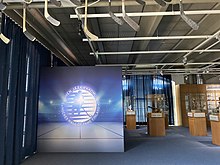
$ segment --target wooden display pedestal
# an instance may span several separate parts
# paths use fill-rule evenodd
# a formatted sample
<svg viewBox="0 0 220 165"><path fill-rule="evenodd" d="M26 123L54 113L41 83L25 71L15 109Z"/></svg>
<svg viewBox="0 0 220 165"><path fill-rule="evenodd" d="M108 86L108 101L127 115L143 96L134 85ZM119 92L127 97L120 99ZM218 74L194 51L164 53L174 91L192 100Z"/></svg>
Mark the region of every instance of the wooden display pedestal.
<svg viewBox="0 0 220 165"><path fill-rule="evenodd" d="M164 136L166 135L165 128L165 114L163 113L148 113L148 134L151 136Z"/></svg>
<svg viewBox="0 0 220 165"><path fill-rule="evenodd" d="M206 118L205 113L201 112L202 113L196 113L190 112L188 113L189 123L189 131L192 136L207 136L207 131Z"/></svg>
<svg viewBox="0 0 220 165"><path fill-rule="evenodd" d="M209 116L211 123L212 138L212 142L213 144L218 145L220 146L220 114L215 114L217 115L211 115Z"/></svg>
<svg viewBox="0 0 220 165"><path fill-rule="evenodd" d="M126 127L128 130L132 130L136 129L136 115L135 111L126 111Z"/></svg>

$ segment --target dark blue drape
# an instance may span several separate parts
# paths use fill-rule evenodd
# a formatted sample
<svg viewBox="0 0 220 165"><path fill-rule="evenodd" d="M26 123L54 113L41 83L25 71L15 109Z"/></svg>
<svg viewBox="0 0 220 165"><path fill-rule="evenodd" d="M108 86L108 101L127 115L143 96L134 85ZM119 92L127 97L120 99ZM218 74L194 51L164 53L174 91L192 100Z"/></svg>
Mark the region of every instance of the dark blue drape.
<svg viewBox="0 0 220 165"><path fill-rule="evenodd" d="M146 113L150 111L147 105L148 105L147 101L146 96L152 94L163 94L165 97L165 102L166 108L169 112L169 124L174 124L173 104L172 91L172 87L171 76L167 75L162 76L160 75L134 75L130 76L125 76L124 75L122 85L123 83L123 103L124 113L127 109L130 104L132 109L136 110L136 121L140 123L145 123L147 119L146 117Z"/></svg>
<svg viewBox="0 0 220 165"><path fill-rule="evenodd" d="M30 42L23 34L21 28L8 18L3 15L2 20L2 32L12 41L7 45L0 40L0 67L1 65L0 74L0 165L15 165L22 161L25 157L33 154L36 150L37 117L38 93L39 72L40 62L40 57L46 58L50 57L50 52L37 42Z"/></svg>

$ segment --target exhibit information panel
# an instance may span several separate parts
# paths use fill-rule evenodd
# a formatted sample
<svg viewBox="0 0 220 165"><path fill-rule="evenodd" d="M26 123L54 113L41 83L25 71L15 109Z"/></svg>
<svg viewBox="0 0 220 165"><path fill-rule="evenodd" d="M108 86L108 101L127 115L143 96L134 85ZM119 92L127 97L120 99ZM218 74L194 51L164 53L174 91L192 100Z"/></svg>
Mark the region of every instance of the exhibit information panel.
<svg viewBox="0 0 220 165"><path fill-rule="evenodd" d="M124 141L122 99L122 75L120 67L55 67L53 68L43 68L41 71L39 97L38 120L38 152L124 152Z"/></svg>

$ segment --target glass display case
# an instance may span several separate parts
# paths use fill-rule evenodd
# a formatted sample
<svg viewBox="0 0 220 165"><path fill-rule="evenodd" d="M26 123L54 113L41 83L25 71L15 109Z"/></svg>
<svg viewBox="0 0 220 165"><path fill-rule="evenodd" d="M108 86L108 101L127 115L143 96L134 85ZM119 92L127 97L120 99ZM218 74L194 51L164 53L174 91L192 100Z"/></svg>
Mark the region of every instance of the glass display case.
<svg viewBox="0 0 220 165"><path fill-rule="evenodd" d="M203 93L188 93L190 94L186 94L185 97L185 104L186 112L206 112L207 107L206 102L206 95Z"/></svg>
<svg viewBox="0 0 220 165"><path fill-rule="evenodd" d="M163 94L150 94L146 96L147 102L147 111L150 112L163 112L167 109L166 106L166 102L165 95Z"/></svg>
<svg viewBox="0 0 220 165"><path fill-rule="evenodd" d="M207 98L208 112L209 114L214 113L219 113L220 109L220 85L216 84L211 84L213 85L207 85L206 89L207 91Z"/></svg>

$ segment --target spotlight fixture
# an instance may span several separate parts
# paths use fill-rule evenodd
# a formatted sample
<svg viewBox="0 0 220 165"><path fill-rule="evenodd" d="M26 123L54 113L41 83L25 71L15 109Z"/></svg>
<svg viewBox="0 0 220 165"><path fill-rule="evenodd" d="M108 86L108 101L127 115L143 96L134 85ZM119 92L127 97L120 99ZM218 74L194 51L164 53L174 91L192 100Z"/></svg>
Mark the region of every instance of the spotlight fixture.
<svg viewBox="0 0 220 165"><path fill-rule="evenodd" d="M31 4L32 2L32 0L22 0L27 4Z"/></svg>
<svg viewBox="0 0 220 165"><path fill-rule="evenodd" d="M44 16L49 22L55 26L59 26L60 24L60 22L52 17L48 12L48 0L45 0L44 12Z"/></svg>
<svg viewBox="0 0 220 165"><path fill-rule="evenodd" d="M160 72L161 77L162 76L164 75L162 69Z"/></svg>
<svg viewBox="0 0 220 165"><path fill-rule="evenodd" d="M180 15L183 20L194 30L198 30L199 26L198 24L188 17L186 15L184 12L183 7L182 0L180 0L179 6L180 10Z"/></svg>
<svg viewBox="0 0 220 165"><path fill-rule="evenodd" d="M81 20L78 20L78 35L81 36L82 34L82 29L81 31L82 24Z"/></svg>
<svg viewBox="0 0 220 165"><path fill-rule="evenodd" d="M122 0L122 13L124 21L132 28L136 31L139 31L140 27L140 26L127 15L125 11L125 0Z"/></svg>
<svg viewBox="0 0 220 165"><path fill-rule="evenodd" d="M0 5L0 10L2 11L6 9L6 5L3 4L3 0L1 0Z"/></svg>
<svg viewBox="0 0 220 165"><path fill-rule="evenodd" d="M188 75L186 75L185 78L185 80L188 80Z"/></svg>
<svg viewBox="0 0 220 165"><path fill-rule="evenodd" d="M146 4L145 0L136 0L137 4L138 2L139 4L145 6L143 5L147 5Z"/></svg>
<svg viewBox="0 0 220 165"><path fill-rule="evenodd" d="M115 15L111 10L111 0L109 0L109 4L108 11L109 9L109 14L111 17L117 24L122 25L124 24L124 21L116 16Z"/></svg>
<svg viewBox="0 0 220 165"><path fill-rule="evenodd" d="M183 65L186 65L187 63L187 57L184 57L183 60Z"/></svg>
<svg viewBox="0 0 220 165"><path fill-rule="evenodd" d="M215 37L216 39L220 41L220 33L218 33Z"/></svg>
<svg viewBox="0 0 220 165"><path fill-rule="evenodd" d="M36 38L29 33L26 28L26 11L27 5L28 4L24 3L23 12L23 32L28 39L32 41L34 41Z"/></svg>
<svg viewBox="0 0 220 165"><path fill-rule="evenodd" d="M83 27L84 32L87 36L88 37L91 39L96 40L98 39L98 36L95 35L90 32L87 27L87 18L88 4L88 0L85 0L85 12L84 25L84 29Z"/></svg>

